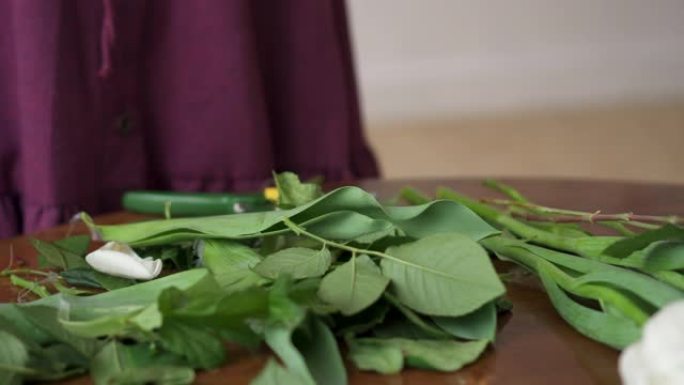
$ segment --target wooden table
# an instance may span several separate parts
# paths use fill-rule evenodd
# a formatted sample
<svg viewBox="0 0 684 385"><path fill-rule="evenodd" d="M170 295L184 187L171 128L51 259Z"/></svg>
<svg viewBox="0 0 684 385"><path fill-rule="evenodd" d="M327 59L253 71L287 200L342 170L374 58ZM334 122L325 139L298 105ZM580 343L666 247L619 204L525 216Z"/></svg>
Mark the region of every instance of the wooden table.
<svg viewBox="0 0 684 385"><path fill-rule="evenodd" d="M616 368L618 353L578 334L559 317L536 281L531 279L508 285L508 297L514 304L512 314L503 318L496 342L479 361L457 372L445 374L409 369L398 375L384 376L350 370L351 384L428 385L505 384L509 385L620 384ZM652 214L684 214L684 185L674 185L587 181L518 179L507 181L541 204L579 210L611 212L631 211ZM221 369L198 374L196 384L248 384L265 362L269 354L265 351L255 354L238 351L231 353L228 364ZM445 185L474 196L496 196L491 192L483 188L478 180L425 180L404 182L373 181L360 182L361 186L385 199L393 196L402 185L410 184L430 193L437 185ZM6 261L11 244L15 253L31 264L35 264L35 255L24 236L0 241L0 261ZM97 223L120 223L141 219L141 216L120 212L96 217ZM61 226L39 233L37 237L48 240L62 238L68 230L68 226ZM9 286L5 278L0 283L0 301L8 301L16 297L16 290ZM62 384L90 384L89 378L83 377L67 381ZM84 232L84 227L78 226L75 232Z"/></svg>

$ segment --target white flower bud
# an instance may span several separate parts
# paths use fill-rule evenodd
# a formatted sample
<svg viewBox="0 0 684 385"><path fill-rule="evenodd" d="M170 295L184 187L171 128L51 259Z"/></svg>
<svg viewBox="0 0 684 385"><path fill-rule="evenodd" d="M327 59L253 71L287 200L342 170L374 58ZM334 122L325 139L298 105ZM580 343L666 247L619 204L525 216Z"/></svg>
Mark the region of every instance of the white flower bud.
<svg viewBox="0 0 684 385"><path fill-rule="evenodd" d="M641 340L631 345L621 353L619 364L620 374L624 385L677 385L684 384L684 301L678 301L668 305L651 317L644 327Z"/></svg>

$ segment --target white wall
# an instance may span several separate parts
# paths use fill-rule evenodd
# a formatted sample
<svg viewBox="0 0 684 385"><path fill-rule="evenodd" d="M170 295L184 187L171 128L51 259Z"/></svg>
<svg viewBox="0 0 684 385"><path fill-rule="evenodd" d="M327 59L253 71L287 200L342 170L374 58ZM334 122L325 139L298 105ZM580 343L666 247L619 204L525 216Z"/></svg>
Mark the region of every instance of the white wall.
<svg viewBox="0 0 684 385"><path fill-rule="evenodd" d="M575 107L590 104L656 99L684 95L684 0L348 0L358 73L366 117L370 128L398 120L419 120L511 110L537 110L552 107Z"/></svg>

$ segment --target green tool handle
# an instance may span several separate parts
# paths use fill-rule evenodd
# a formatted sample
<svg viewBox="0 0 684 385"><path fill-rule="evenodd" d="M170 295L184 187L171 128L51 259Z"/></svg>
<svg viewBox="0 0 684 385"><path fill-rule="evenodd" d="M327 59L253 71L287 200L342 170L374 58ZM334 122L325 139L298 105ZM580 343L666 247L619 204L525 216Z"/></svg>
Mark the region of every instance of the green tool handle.
<svg viewBox="0 0 684 385"><path fill-rule="evenodd" d="M165 214L167 206L172 217L199 216L204 216L230 214L246 211L263 211L272 209L272 205L261 194L195 193L156 191L131 191L124 194L122 204L126 210L146 214Z"/></svg>

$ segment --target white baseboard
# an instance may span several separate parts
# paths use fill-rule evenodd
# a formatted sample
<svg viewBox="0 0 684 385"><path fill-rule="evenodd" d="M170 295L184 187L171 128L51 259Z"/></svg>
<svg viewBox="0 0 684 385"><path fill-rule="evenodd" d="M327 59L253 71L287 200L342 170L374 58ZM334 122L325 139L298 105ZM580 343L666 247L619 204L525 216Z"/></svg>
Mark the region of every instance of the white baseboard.
<svg viewBox="0 0 684 385"><path fill-rule="evenodd" d="M427 58L417 58L400 62L372 63L359 60L358 69L366 120L372 125L403 120L436 119L448 117L517 110L536 110L552 108L573 108L599 104L650 100L684 96L684 39L676 41L653 40L649 41L588 44L573 47L557 46L533 52L507 52L470 55L466 53Z"/></svg>

